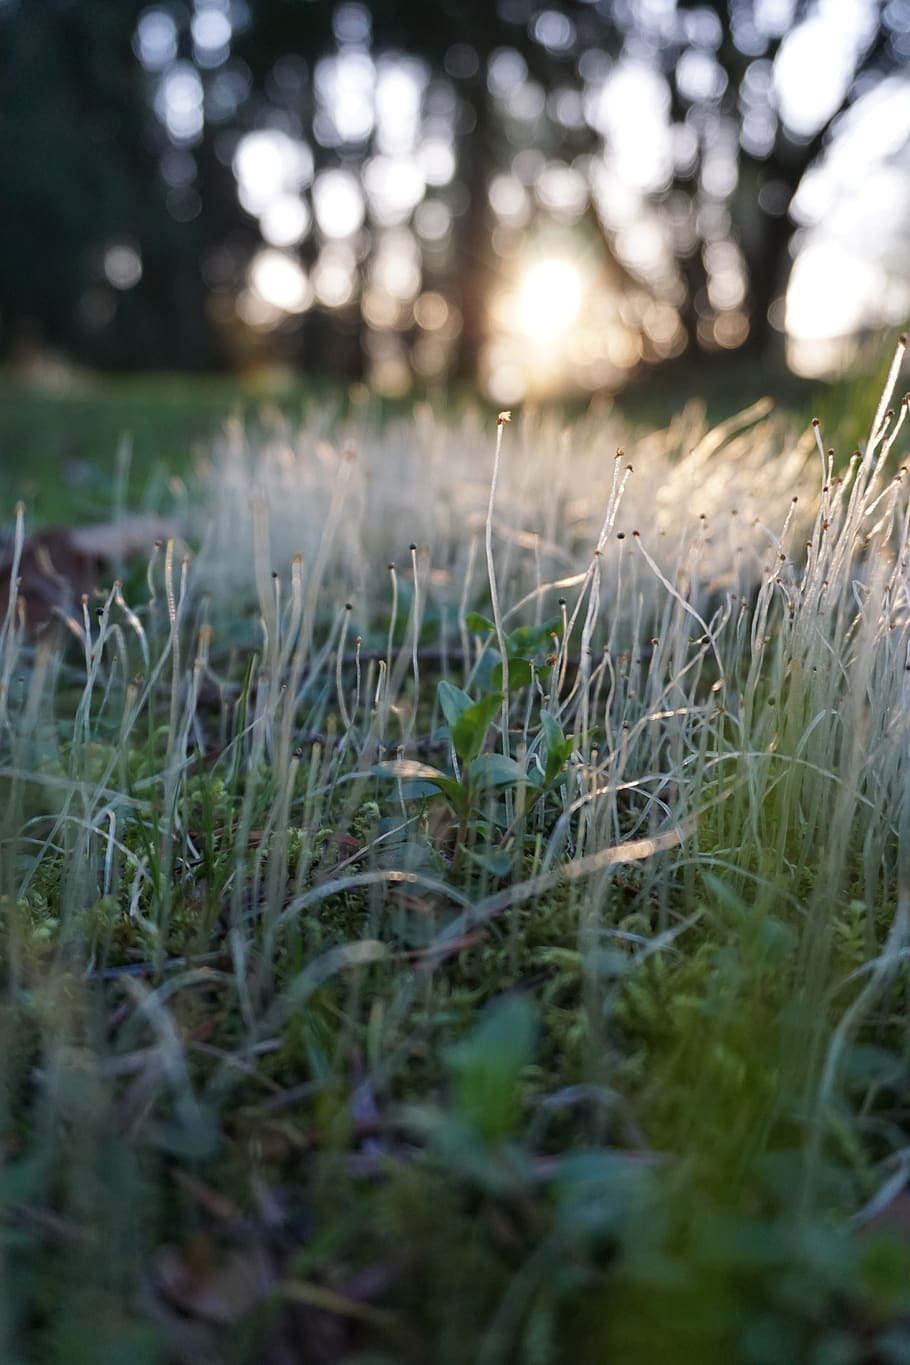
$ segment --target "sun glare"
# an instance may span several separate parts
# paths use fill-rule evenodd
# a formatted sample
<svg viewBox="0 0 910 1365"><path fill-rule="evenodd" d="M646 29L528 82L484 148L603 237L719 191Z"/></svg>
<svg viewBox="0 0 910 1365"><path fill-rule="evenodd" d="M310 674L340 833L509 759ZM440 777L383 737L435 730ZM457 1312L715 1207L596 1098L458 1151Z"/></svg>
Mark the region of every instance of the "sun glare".
<svg viewBox="0 0 910 1365"><path fill-rule="evenodd" d="M272 307L290 313L305 311L312 301L312 292L306 275L296 260L291 256L274 249L266 248L257 253L250 267L250 284L261 300Z"/></svg>
<svg viewBox="0 0 910 1365"><path fill-rule="evenodd" d="M551 339L565 335L580 315L583 293L583 285L580 273L569 261L556 257L540 261L529 268L520 282L518 293L518 319L522 330L540 340Z"/></svg>

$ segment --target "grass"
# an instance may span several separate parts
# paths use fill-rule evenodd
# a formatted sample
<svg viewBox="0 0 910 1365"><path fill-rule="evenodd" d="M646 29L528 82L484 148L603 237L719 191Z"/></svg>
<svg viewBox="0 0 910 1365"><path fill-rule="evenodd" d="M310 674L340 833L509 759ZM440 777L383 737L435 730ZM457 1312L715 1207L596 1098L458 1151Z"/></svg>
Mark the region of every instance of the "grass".
<svg viewBox="0 0 910 1365"><path fill-rule="evenodd" d="M128 453L132 495L156 502L167 496L169 480L182 478L200 452L205 452L228 416L243 422L251 432L277 415L332 437L337 424L355 411L377 426L408 411L406 401L372 397L356 385L349 392L313 377L266 370L241 376L103 375L60 368L22 373L0 370L0 504L7 518L20 498L28 504L30 529L57 523L101 520L110 514L118 465ZM815 395L805 382L776 373L772 383L778 399L794 411L831 411L840 431L848 427L854 444L869 426L865 410L871 386L861 379ZM652 373L622 395L622 416L638 431L666 425L690 398L695 377L687 369L669 381L664 371ZM729 417L754 398L754 370L730 357L703 375L698 396L712 425ZM429 397L435 412L457 421L465 403L462 394L435 391ZM583 405L569 404L563 417L575 418ZM858 417L864 431L853 430Z"/></svg>
<svg viewBox="0 0 910 1365"><path fill-rule="evenodd" d="M13 604L0 633L0 917L4 945L0 1010L0 1358L10 1362L311 1362L390 1365L581 1362L866 1365L910 1360L910 1254L903 1189L910 1166L907 1004L910 820L906 471L898 464L907 402L891 414L887 395L858 457L838 450L836 431L795 428L761 403L708 430L694 408L624 448L618 417L437 420L429 406L378 429L357 405L300 426L279 412L252 433L235 419L183 480L148 493L184 529L120 588L104 585L71 629L30 641Z"/></svg>
<svg viewBox="0 0 910 1365"><path fill-rule="evenodd" d="M271 405L299 415L304 406L335 412L346 405L335 390L268 372L239 379L217 376L150 375L112 377L65 371L30 376L0 371L0 496L4 508L12 508L19 499L27 501L31 527L100 519L110 514L112 485L125 452L129 455L135 493L154 500L166 497L169 479L182 477L196 453L207 446L228 415L254 424L261 410Z"/></svg>

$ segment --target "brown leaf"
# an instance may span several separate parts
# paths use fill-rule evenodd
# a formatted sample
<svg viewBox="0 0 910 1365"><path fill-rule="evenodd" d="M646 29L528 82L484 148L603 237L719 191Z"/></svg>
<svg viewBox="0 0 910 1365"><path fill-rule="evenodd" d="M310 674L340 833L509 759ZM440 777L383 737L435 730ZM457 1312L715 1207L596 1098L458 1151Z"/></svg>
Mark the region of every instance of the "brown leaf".
<svg viewBox="0 0 910 1365"><path fill-rule="evenodd" d="M74 617L80 625L82 618L81 601L109 577L113 566L151 551L156 540L174 531L171 524L155 517L128 517L115 522L77 528L53 527L37 532L25 540L18 568L18 597L24 604L27 631L34 633L60 615ZM5 615L8 607L14 556L12 543L0 547L0 621Z"/></svg>
<svg viewBox="0 0 910 1365"><path fill-rule="evenodd" d="M108 563L114 563L119 560L127 560L149 555L156 541L163 541L176 534L176 528L173 522L156 516L130 515L108 523L99 523L74 529L69 533L75 549L84 556Z"/></svg>
<svg viewBox="0 0 910 1365"><path fill-rule="evenodd" d="M61 528L50 528L26 539L18 568L18 598L24 602L27 627L32 632L50 621L58 612L73 616L82 594L91 591L101 564L78 550L68 530ZM8 607L13 559L11 547L7 547L6 552L0 559L0 615L5 615Z"/></svg>

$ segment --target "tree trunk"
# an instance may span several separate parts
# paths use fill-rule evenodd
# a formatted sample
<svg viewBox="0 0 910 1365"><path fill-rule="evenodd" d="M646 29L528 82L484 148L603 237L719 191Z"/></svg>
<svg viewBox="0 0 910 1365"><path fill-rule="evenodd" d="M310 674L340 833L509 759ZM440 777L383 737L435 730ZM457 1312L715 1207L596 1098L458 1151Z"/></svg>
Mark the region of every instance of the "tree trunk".
<svg viewBox="0 0 910 1365"><path fill-rule="evenodd" d="M830 124L826 124L809 142L795 143L779 128L774 148L767 159L759 160L742 151L740 163L740 177L747 187L745 195L740 197L740 237L744 246L749 276L750 314L751 327L748 346L758 355L765 356L775 339L770 317L772 305L786 290L791 264L789 253L795 225L788 211L773 213L762 207L759 198L762 186L776 184L784 187L789 205L806 172L821 154ZM744 208L756 215L755 222L744 221Z"/></svg>
<svg viewBox="0 0 910 1365"><path fill-rule="evenodd" d="M457 273L454 283L462 319L454 374L457 379L475 385L477 381L479 356L487 335L487 302L493 271L492 235L488 197L489 182L495 168L492 121L482 65L480 73L466 85L465 97L474 111L476 122L472 132L464 136L461 154L461 179L467 190L468 200L464 215L456 231L455 268Z"/></svg>

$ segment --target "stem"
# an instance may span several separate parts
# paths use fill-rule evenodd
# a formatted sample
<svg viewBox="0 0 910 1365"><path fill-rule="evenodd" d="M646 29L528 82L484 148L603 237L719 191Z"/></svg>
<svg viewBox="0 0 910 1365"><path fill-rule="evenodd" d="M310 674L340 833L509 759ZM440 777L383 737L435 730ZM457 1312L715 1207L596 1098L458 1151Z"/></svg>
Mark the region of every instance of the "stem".
<svg viewBox="0 0 910 1365"><path fill-rule="evenodd" d="M507 652L496 583L492 544L492 527L496 489L504 424L511 420L511 413L503 412L498 416L494 462L485 530L485 541L488 575L493 615L501 661L503 696L501 714L502 750L506 757L510 757L508 728L509 720L509 681Z"/></svg>

